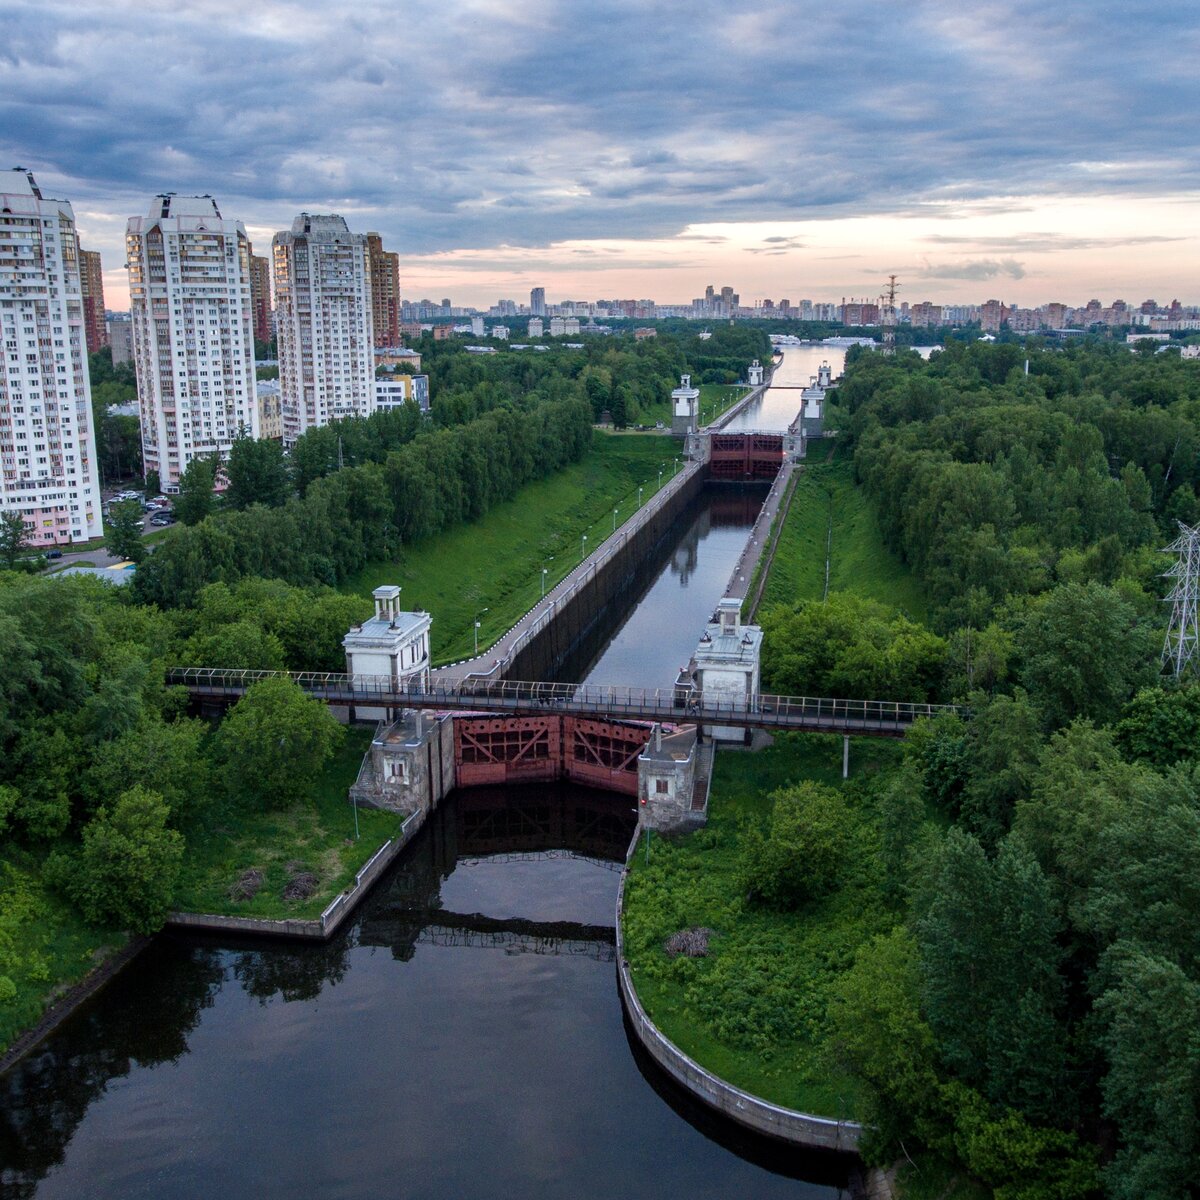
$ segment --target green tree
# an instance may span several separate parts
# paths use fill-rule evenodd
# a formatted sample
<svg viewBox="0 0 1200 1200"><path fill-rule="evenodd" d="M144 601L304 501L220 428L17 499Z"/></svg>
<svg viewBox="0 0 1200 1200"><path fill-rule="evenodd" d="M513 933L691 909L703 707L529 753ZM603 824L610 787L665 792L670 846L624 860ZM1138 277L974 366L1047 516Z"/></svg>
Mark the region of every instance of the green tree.
<svg viewBox="0 0 1200 1200"><path fill-rule="evenodd" d="M214 503L213 488L217 463L211 456L201 456L192 459L181 474L179 481L179 491L174 502L174 511L179 520L187 525L197 525L213 511Z"/></svg>
<svg viewBox="0 0 1200 1200"><path fill-rule="evenodd" d="M1033 606L1015 635L1020 678L1051 729L1060 727L1078 716L1107 721L1115 718L1137 686L1152 676L1158 638L1138 623L1134 608L1113 589L1093 582L1058 586Z"/></svg>
<svg viewBox="0 0 1200 1200"><path fill-rule="evenodd" d="M1108 1194L1116 1200L1185 1196L1193 1191L1200 1167L1200 987L1175 964L1128 942L1111 949L1104 967L1112 981L1097 1001L1096 1010L1102 1029L1100 1040L1109 1065L1102 1085L1105 1115L1116 1123L1121 1143L1114 1160L1105 1172Z"/></svg>
<svg viewBox="0 0 1200 1200"><path fill-rule="evenodd" d="M750 897L774 907L789 908L832 892L845 868L849 845L850 816L840 791L807 780L795 786L777 791L765 837L759 829L750 829L744 839L740 868L742 880Z"/></svg>
<svg viewBox="0 0 1200 1200"><path fill-rule="evenodd" d="M342 740L343 730L326 706L308 697L291 679L277 676L252 685L224 719L215 737L216 759L220 765L227 791L232 798L269 808L285 808L308 793L316 776Z"/></svg>
<svg viewBox="0 0 1200 1200"><path fill-rule="evenodd" d="M146 472L144 479L146 496L150 497L155 496L161 493L161 481L159 472L155 470L151 470Z"/></svg>
<svg viewBox="0 0 1200 1200"><path fill-rule="evenodd" d="M0 567L11 570L22 553L28 549L28 532L22 515L16 511L7 510L0 513Z"/></svg>
<svg viewBox="0 0 1200 1200"><path fill-rule="evenodd" d="M102 743L96 748L86 774L85 797L91 804L111 806L123 792L136 785L161 795L169 810L173 824L180 824L201 811L208 801L211 783L210 765L204 747L206 727L203 721L184 719L169 723L147 717L121 736Z"/></svg>
<svg viewBox="0 0 1200 1200"><path fill-rule="evenodd" d="M102 807L84 828L80 852L70 871L67 889L90 923L111 924L145 934L160 929L167 915L183 855L185 841L179 832L167 827L168 809L161 796L140 786L122 793L111 810ZM65 869L60 864L53 873L62 882Z"/></svg>
<svg viewBox="0 0 1200 1200"><path fill-rule="evenodd" d="M237 510L245 509L256 502L273 508L284 503L291 491L288 469L281 445L273 440L240 437L232 443L226 467L229 483L225 496L225 503Z"/></svg>
<svg viewBox="0 0 1200 1200"><path fill-rule="evenodd" d="M236 620L221 627L195 636L184 647L182 658L185 665L264 670L282 670L285 666L283 646L277 637L249 620Z"/></svg>
<svg viewBox="0 0 1200 1200"><path fill-rule="evenodd" d="M1145 762L1160 770L1167 770L1177 762L1194 758L1200 750L1200 683L1190 682L1178 687L1153 687L1141 689L1125 708L1122 718L1116 726L1116 743L1127 759Z"/></svg>
<svg viewBox="0 0 1200 1200"><path fill-rule="evenodd" d="M127 500L112 505L105 521L105 544L109 553L119 558L140 562L145 554L141 526L143 517L141 504L135 500Z"/></svg>
<svg viewBox="0 0 1200 1200"><path fill-rule="evenodd" d="M1003 844L997 857L989 861L977 840L953 828L945 839L932 880L932 893L915 928L921 956L923 1010L937 1040L940 1057L954 1074L994 1102L1015 1108L1035 1120L1060 1120L1063 1114L1064 1036L1057 1017L1062 998L1058 917L1051 889L1036 860L1017 843Z"/></svg>

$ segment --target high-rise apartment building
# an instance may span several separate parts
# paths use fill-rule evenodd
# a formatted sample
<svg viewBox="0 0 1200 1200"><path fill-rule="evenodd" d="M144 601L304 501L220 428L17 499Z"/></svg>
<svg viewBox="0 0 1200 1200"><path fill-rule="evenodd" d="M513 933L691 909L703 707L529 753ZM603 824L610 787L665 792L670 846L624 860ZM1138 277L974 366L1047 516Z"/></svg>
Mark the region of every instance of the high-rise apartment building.
<svg viewBox="0 0 1200 1200"><path fill-rule="evenodd" d="M87 350L89 354L95 353L108 344L101 258L99 252L79 249L81 287Z"/></svg>
<svg viewBox="0 0 1200 1200"><path fill-rule="evenodd" d="M278 233L273 240L275 294L285 445L291 445L305 431L348 416L366 416L375 410L371 291L365 235L351 233L342 216L302 214L294 220L291 231Z"/></svg>
<svg viewBox="0 0 1200 1200"><path fill-rule="evenodd" d="M35 547L67 544L102 535L102 518L86 348L79 250L72 209L68 202L43 198L32 174L19 169L0 173L0 510L18 512L25 522L28 543Z"/></svg>
<svg viewBox="0 0 1200 1200"><path fill-rule="evenodd" d="M125 232L134 358L138 386L144 468L158 473L164 491L175 491L184 468L198 455L226 454L237 436L260 437L259 411L256 399L250 273L250 244L242 223L224 218L212 196L189 197L166 194L154 198L147 216L130 218Z"/></svg>
<svg viewBox="0 0 1200 1200"><path fill-rule="evenodd" d="M257 342L268 343L272 340L272 312L270 278L271 271L270 260L265 256L251 254L249 260L253 337Z"/></svg>
<svg viewBox="0 0 1200 1200"><path fill-rule="evenodd" d="M981 329L985 332L999 332L1002 326L1008 319L1008 308L998 300L990 299L981 306L980 313Z"/></svg>
<svg viewBox="0 0 1200 1200"><path fill-rule="evenodd" d="M399 268L399 254L383 250L381 236L377 233L367 233L366 238L371 293L373 338L375 347L396 347L401 345L400 319L401 307Z"/></svg>
<svg viewBox="0 0 1200 1200"><path fill-rule="evenodd" d="M546 317L545 287L536 287L531 289L530 298L530 315L536 317Z"/></svg>
<svg viewBox="0 0 1200 1200"><path fill-rule="evenodd" d="M133 356L132 325L128 314L117 314L106 319L106 334L114 366L123 362L132 362Z"/></svg>

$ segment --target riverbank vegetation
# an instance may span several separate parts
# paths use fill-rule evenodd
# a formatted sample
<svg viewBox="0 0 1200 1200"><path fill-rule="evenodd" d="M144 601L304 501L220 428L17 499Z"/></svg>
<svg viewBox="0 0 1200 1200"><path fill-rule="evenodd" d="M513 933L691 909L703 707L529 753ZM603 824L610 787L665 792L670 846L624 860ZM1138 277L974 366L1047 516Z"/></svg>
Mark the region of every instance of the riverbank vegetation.
<svg viewBox="0 0 1200 1200"><path fill-rule="evenodd" d="M652 1000L661 979L687 980L684 990L661 996L666 1022L684 1013L702 1029L724 1010L732 1021L719 1038L726 1054L750 1054L753 1045L734 1014L749 1013L762 1042L744 1077L819 1102L808 1059L796 1060L795 1079L772 1084L773 1055L790 1053L798 1031L824 1046L829 1083L852 1078L855 1114L870 1127L865 1153L880 1161L911 1156L934 1177L969 1180L1003 1198L1172 1197L1188 1194L1199 1169L1200 1056L1191 1032L1200 1009L1200 955L1189 932L1200 924L1195 858L1200 842L1196 682L1162 678L1158 661L1164 626L1158 547L1175 537L1175 520L1198 520L1200 374L1191 363L1112 347L1057 351L955 343L930 361L852 353L836 403L858 484L887 547L920 584L929 626L919 630L858 596L775 596L765 610L764 680L786 678L791 690L879 696L886 659L921 697L969 706L917 726L897 759L815 803L804 767L756 813L745 810L737 841L782 877L763 884L746 863L738 874L725 808L738 785L717 774L713 829L661 849L655 907L635 879L627 912ZM647 915L652 906L716 930L711 959L681 966L667 960ZM800 922L831 974L792 970L812 957L778 937L757 963L741 951L767 920ZM729 854L724 897L686 912L675 903L709 877L704 854ZM813 855L828 879L829 863L842 863L834 891L812 896L806 876ZM764 1010L727 983L740 977L771 998ZM848 940L834 915L842 901L862 920ZM840 814L840 837L830 837L829 812ZM772 1031L771 1013L791 1014Z"/></svg>

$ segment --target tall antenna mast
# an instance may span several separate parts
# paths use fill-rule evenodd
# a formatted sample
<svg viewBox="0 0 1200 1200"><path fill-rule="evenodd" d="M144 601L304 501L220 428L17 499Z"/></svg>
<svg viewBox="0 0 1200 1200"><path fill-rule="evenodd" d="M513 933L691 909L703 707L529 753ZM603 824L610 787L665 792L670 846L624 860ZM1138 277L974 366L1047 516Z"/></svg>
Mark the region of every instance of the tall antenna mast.
<svg viewBox="0 0 1200 1200"><path fill-rule="evenodd" d="M897 321L896 304L897 276L893 273L889 278L887 289L881 298L882 302L883 351L884 355L893 355L895 351L895 329Z"/></svg>
<svg viewBox="0 0 1200 1200"><path fill-rule="evenodd" d="M1172 578L1175 582L1165 601L1173 605L1162 653L1162 666L1178 679L1187 671L1200 669L1197 651L1200 646L1200 618L1197 613L1200 596L1200 526L1190 527L1178 521L1180 536L1163 552L1176 555L1176 561L1164 574L1164 578Z"/></svg>

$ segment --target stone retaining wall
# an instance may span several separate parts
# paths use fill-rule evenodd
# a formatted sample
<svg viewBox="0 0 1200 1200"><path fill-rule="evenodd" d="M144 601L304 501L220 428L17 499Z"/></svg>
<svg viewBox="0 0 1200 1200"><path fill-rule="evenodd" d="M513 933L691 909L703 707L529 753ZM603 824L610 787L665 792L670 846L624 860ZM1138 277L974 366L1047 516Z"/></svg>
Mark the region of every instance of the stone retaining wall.
<svg viewBox="0 0 1200 1200"><path fill-rule="evenodd" d="M167 927L197 931L327 941L365 897L370 888L424 824L426 813L422 810L411 814L406 818L398 835L384 844L358 873L354 884L338 895L319 917L310 919L275 919L175 912L168 916Z"/></svg>

